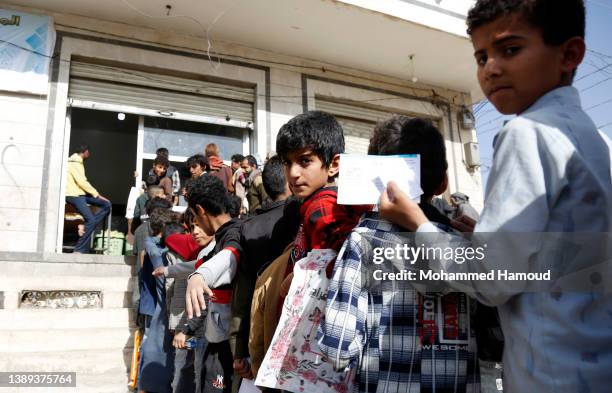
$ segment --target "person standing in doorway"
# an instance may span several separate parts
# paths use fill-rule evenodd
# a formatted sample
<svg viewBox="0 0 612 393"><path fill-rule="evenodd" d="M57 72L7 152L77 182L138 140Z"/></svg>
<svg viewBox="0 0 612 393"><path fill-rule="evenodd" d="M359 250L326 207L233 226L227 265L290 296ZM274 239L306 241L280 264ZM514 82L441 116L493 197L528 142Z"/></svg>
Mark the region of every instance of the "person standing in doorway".
<svg viewBox="0 0 612 393"><path fill-rule="evenodd" d="M103 220L110 211L111 207L111 203L108 199L104 197L90 184L85 175L84 161L90 157L89 147L86 145L79 145L68 159L68 173L66 187L66 202L74 206L85 220L85 228L84 232L77 242L74 249L74 253L90 253L90 240L93 233L98 224ZM94 206L98 207L97 212L93 213L89 206Z"/></svg>

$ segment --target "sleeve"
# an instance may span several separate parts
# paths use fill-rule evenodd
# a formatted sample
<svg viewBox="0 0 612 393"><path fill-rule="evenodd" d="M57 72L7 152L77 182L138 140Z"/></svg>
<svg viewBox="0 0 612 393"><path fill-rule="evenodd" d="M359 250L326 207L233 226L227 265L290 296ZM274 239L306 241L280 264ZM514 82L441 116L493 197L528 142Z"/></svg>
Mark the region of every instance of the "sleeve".
<svg viewBox="0 0 612 393"><path fill-rule="evenodd" d="M154 240L152 237L147 237L145 241L145 250L151 261L154 270L159 267L164 266L162 254L162 250Z"/></svg>
<svg viewBox="0 0 612 393"><path fill-rule="evenodd" d="M264 314L266 287L264 281L265 276L262 275L257 279L254 292L251 306L250 325L248 348L251 360L253 375L256 376L259 368L265 356L264 332L263 329L265 323Z"/></svg>
<svg viewBox="0 0 612 393"><path fill-rule="evenodd" d="M364 289L362 273L362 251L359 234L353 233L348 239L335 262L334 272L329 284L324 318L319 325L317 337L320 349L330 360L336 370L343 370L353 362L357 362L362 352L365 342L366 317L368 308L368 298L367 293Z"/></svg>
<svg viewBox="0 0 612 393"><path fill-rule="evenodd" d="M159 186L163 188L164 189L164 193L167 197L172 196L173 192L172 181L171 179L167 177L163 177L159 182Z"/></svg>
<svg viewBox="0 0 612 393"><path fill-rule="evenodd" d="M230 335L230 346L235 359L241 359L249 357L249 350L248 346L250 323L250 319L251 305L253 297L253 292L255 285L254 275L249 274L241 268L245 264L240 264L238 274L233 288L233 292L231 310Z"/></svg>
<svg viewBox="0 0 612 393"><path fill-rule="evenodd" d="M173 278L184 279L188 278L195 270L195 265L197 262L197 260L192 260L194 261L182 262L168 267L168 272L167 277Z"/></svg>
<svg viewBox="0 0 612 393"><path fill-rule="evenodd" d="M501 270L510 269L516 272L529 272L538 267L533 263L534 257L541 247L541 237L534 234L546 230L549 220L549 204L562 187L559 175L554 168L554 158L541 142L542 135L536 124L527 119L517 118L506 125L497 138L494 154L494 161L488 181L484 208L471 240L455 235L440 232L430 224L422 224L417 231L415 242L434 248L444 248L449 247L455 250L480 247L486 247L486 258L480 263L462 263L449 259L431 259L428 267L437 272L444 271L450 273L488 273L492 270ZM520 281L498 280L488 280L453 281L447 280L447 284L459 291L467 292L488 306L498 306L505 303L513 296L524 291L527 284ZM512 255L512 261L510 266L508 255ZM529 232L532 236L519 236ZM491 241L496 241L496 246L490 245Z"/></svg>
<svg viewBox="0 0 612 393"><path fill-rule="evenodd" d="M237 254L231 247L226 247L200 266L195 272L196 273L202 275L203 279L212 289L223 285L230 284L236 274L238 261Z"/></svg>
<svg viewBox="0 0 612 393"><path fill-rule="evenodd" d="M85 175L84 167L81 163L80 165L74 165L73 177L75 181L80 188L87 193L92 195L94 197L98 197L99 195L98 191L90 184Z"/></svg>

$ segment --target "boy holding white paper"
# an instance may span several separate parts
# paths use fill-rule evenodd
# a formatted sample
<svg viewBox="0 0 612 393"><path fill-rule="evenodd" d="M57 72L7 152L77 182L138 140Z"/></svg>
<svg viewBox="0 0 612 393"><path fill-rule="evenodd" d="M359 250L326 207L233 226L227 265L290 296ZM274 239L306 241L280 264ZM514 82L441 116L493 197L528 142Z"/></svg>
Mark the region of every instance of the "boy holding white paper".
<svg viewBox="0 0 612 393"><path fill-rule="evenodd" d="M330 249L339 250L347 236L358 221L362 213L371 210L371 206L344 206L337 203L337 188L335 182L340 169L340 154L344 152L344 137L342 127L332 115L319 111L309 111L295 117L281 127L277 136L276 149L278 156L284 161L286 177L293 195L302 200L300 211L301 222L291 256L293 263L306 256L308 252L314 249ZM290 277L284 284L281 291L289 289Z"/></svg>
<svg viewBox="0 0 612 393"><path fill-rule="evenodd" d="M356 373L356 391L393 393L414 392L456 392L473 393L480 392L480 375L476 353L476 339L470 322L475 303L462 293L441 293L424 290L422 295L409 282L397 283L376 273L402 271L411 265L402 261L395 267L390 260L378 265L373 257L372 250L393 248L400 244L416 245L410 243L410 238L401 234L402 230L373 212L365 215L349 236L335 263L333 275L329 285L325 315L320 324L317 337L321 351L330 359L336 369L353 368ZM420 154L421 207L429 219L442 231L452 231L450 220L430 204L432 197L443 193L447 186L447 162L443 137L430 121L397 116L377 126L371 139L368 153L379 155ZM406 178L415 174L402 173Z"/></svg>

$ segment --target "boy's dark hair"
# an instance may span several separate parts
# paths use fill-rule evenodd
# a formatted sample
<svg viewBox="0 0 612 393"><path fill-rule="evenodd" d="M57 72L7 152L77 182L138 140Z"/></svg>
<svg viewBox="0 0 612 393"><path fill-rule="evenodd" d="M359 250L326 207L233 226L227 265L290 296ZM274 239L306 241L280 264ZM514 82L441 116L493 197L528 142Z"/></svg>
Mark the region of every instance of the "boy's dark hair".
<svg viewBox="0 0 612 393"><path fill-rule="evenodd" d="M283 163L281 159L278 155L275 155L270 158L264 166L262 177L264 188L267 194L272 200L276 200L278 196L284 193L286 189L286 180Z"/></svg>
<svg viewBox="0 0 612 393"><path fill-rule="evenodd" d="M414 154L420 154L421 166L421 187L424 193L423 198L432 198L436 190L443 182L448 168L444 138L431 121L427 119L415 118L411 119L404 116L394 116L388 120L378 123L374 130L368 150L368 154L379 155Z"/></svg>
<svg viewBox="0 0 612 393"><path fill-rule="evenodd" d="M330 166L334 155L344 153L345 144L344 140L343 129L334 116L325 112L319 111L308 111L293 118L280 128L277 138L276 147L277 154L285 161L289 153L306 148L311 149L321 160L326 168Z"/></svg>
<svg viewBox="0 0 612 393"><path fill-rule="evenodd" d="M165 239L169 236L173 234L182 234L186 231L185 230L184 226L180 223L175 221L171 221L166 224L163 228L162 235L162 241L166 242L165 241ZM176 216L175 214L175 218L176 220Z"/></svg>
<svg viewBox="0 0 612 393"><path fill-rule="evenodd" d="M199 165L205 170L208 166L208 162L207 158L203 155L199 154L197 154L188 158L186 162L186 167L189 168L194 165Z"/></svg>
<svg viewBox="0 0 612 393"><path fill-rule="evenodd" d="M220 179L214 176L208 175L204 175L194 180L187 185L187 193L186 197L190 208L195 210L196 205L199 205L209 213L214 216L220 215L229 211L230 203L226 187Z"/></svg>
<svg viewBox="0 0 612 393"><path fill-rule="evenodd" d="M168 210L172 207L172 203L165 198L157 197L146 202L145 207L145 208L147 215L151 216L152 212L157 209L161 209Z"/></svg>
<svg viewBox="0 0 612 393"><path fill-rule="evenodd" d="M231 161L237 163L241 163L244 159L245 157L241 154L235 154L231 156Z"/></svg>
<svg viewBox="0 0 612 393"><path fill-rule="evenodd" d="M153 162L153 166L160 165L166 168L166 170L169 166L169 162L168 158L160 155L157 155Z"/></svg>
<svg viewBox="0 0 612 393"><path fill-rule="evenodd" d="M583 0L478 0L474 6L469 12L467 19L468 31L469 36L479 27L501 17L514 13L520 13L530 25L541 30L544 42L548 45L555 46L562 44L572 37L585 37L585 8Z"/></svg>
<svg viewBox="0 0 612 393"><path fill-rule="evenodd" d="M257 163L257 159L252 155L248 155L245 157L247 160L249 165L257 169L258 165Z"/></svg>
<svg viewBox="0 0 612 393"><path fill-rule="evenodd" d="M194 217L191 209L186 209L182 216L182 221L186 227L189 232L191 232L191 225L194 219Z"/></svg>
<svg viewBox="0 0 612 393"><path fill-rule="evenodd" d="M161 147L156 150L156 156L162 156L168 158L169 158L169 153L168 149L164 147Z"/></svg>
<svg viewBox="0 0 612 393"><path fill-rule="evenodd" d="M145 181L147 188L158 184L159 182L159 180L156 175L148 175Z"/></svg>
<svg viewBox="0 0 612 393"><path fill-rule="evenodd" d="M75 153L79 154L83 153L88 150L89 150L89 146L86 144L80 144L75 147L73 153Z"/></svg>
<svg viewBox="0 0 612 393"><path fill-rule="evenodd" d="M238 218L240 214L240 210L242 202L240 198L234 194L229 193L231 194L228 194L229 201L229 205L228 212L232 218Z"/></svg>
<svg viewBox="0 0 612 393"><path fill-rule="evenodd" d="M162 209L158 208L153 210L150 214L150 218L149 219L151 231L153 234L155 236L161 233L166 225L169 223L177 220L176 216L171 210L167 209Z"/></svg>

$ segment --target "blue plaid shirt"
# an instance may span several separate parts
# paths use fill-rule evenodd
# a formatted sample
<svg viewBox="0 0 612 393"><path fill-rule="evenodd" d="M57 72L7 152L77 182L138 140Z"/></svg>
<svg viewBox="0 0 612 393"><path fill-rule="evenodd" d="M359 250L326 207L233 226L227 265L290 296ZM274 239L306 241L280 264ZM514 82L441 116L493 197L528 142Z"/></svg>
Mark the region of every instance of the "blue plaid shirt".
<svg viewBox="0 0 612 393"><path fill-rule="evenodd" d="M371 274L382 265L374 265L371 251L378 247L394 247L398 244L411 244L409 239L401 234L402 230L386 221L379 219L376 213L369 213L360 222L346 241L335 264L333 277L329 284L327 305L324 318L319 326L318 337L320 348L338 370L348 367L357 369L354 391L390 393L397 392L448 392L463 393L480 392L480 377L476 351L476 340L469 321L472 301L463 293L426 292L421 294L409 284L373 279ZM440 229L448 231L449 227L439 224Z"/></svg>

